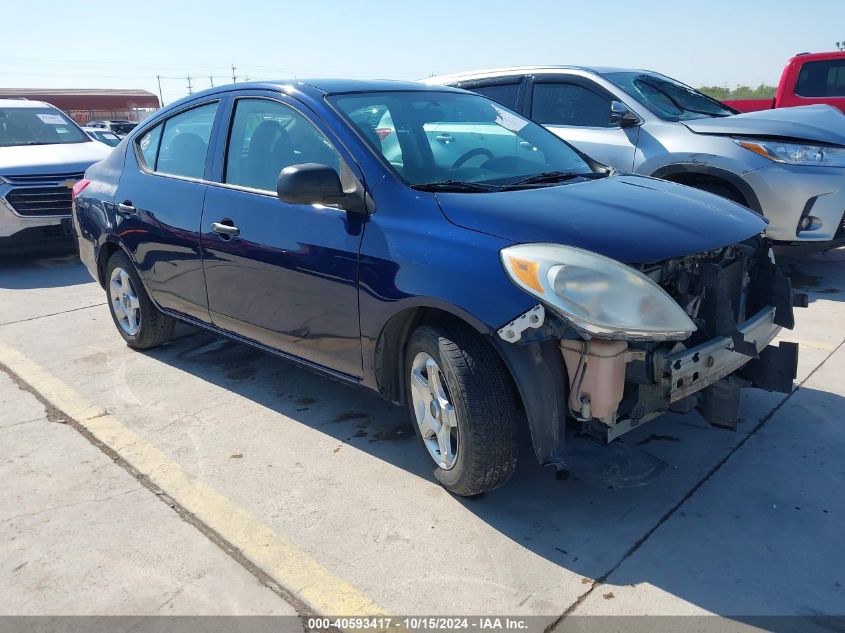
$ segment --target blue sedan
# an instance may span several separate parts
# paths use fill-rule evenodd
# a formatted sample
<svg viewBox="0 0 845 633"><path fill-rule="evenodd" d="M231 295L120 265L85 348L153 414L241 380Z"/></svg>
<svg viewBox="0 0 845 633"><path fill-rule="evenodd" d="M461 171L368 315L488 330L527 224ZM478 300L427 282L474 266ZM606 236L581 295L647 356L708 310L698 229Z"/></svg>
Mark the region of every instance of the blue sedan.
<svg viewBox="0 0 845 633"><path fill-rule="evenodd" d="M476 495L506 483L516 468L519 433L527 432L540 463L568 467L567 429L606 443L666 411L699 409L712 424L735 427L741 387L790 390L797 360L796 345L769 345L781 328L793 326L793 293L764 240L765 220L746 208L705 192L649 178L613 173L531 121L483 97L456 89L390 81L301 80L221 86L176 102L141 123L107 159L91 167L74 189L74 225L83 262L104 288L116 329L130 347L143 351L170 340L176 321L183 321L288 358L341 380L361 385L407 407L421 443L432 459L435 478L456 495Z"/></svg>

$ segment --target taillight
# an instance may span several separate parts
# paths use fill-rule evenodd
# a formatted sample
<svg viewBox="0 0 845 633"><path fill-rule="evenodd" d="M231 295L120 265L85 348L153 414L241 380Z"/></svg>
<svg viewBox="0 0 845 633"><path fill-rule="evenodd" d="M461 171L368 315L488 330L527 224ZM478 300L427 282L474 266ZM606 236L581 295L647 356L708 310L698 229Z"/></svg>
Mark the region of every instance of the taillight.
<svg viewBox="0 0 845 633"><path fill-rule="evenodd" d="M376 128L375 131L376 134L379 138L381 142L388 136L392 133L392 129L388 128Z"/></svg>
<svg viewBox="0 0 845 633"><path fill-rule="evenodd" d="M72 188L72 199L75 199L92 181L83 178L75 183Z"/></svg>

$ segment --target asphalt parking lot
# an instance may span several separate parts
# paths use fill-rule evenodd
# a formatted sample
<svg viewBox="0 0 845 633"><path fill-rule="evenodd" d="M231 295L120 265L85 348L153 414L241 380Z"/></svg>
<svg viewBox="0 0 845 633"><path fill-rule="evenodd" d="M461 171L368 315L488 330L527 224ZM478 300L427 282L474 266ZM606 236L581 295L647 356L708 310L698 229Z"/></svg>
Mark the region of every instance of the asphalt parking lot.
<svg viewBox="0 0 845 633"><path fill-rule="evenodd" d="M790 396L746 390L738 433L709 427L697 413L665 416L624 437L627 444L652 453L669 464L665 472L646 487L610 489L540 468L526 444L517 474L508 486L471 501L451 496L434 481L405 411L366 393L313 374L279 358L187 328L175 342L143 354L128 349L116 333L100 289L73 256L0 262L0 543L0 614L328 614L486 614L539 615L547 626L577 614L756 615L841 615L845 601L844 492L845 468L845 248L811 256L784 256L796 285L810 294L810 308L797 311L797 327L780 338L800 342L799 377Z"/></svg>

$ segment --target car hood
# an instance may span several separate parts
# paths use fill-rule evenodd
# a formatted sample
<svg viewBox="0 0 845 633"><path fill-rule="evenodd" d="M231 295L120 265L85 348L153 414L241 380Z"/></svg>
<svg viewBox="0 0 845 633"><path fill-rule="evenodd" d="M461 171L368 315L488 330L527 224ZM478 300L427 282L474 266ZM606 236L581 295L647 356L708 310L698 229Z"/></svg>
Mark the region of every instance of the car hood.
<svg viewBox="0 0 845 633"><path fill-rule="evenodd" d="M845 146L845 115L837 109L828 105L806 106L774 109L728 116L698 119L681 122L694 133L756 137L770 137L827 143Z"/></svg>
<svg viewBox="0 0 845 633"><path fill-rule="evenodd" d="M631 175L620 175L597 180L524 190L483 193L437 193L436 197L446 217L456 225L519 243L549 242L579 247L628 263L648 263L709 250L741 241L763 231L767 222L762 216L723 198L692 188L651 178Z"/></svg>
<svg viewBox="0 0 845 633"><path fill-rule="evenodd" d="M30 175L84 172L90 165L107 157L112 149L99 142L92 142L23 146L0 147L0 176L7 175Z"/></svg>

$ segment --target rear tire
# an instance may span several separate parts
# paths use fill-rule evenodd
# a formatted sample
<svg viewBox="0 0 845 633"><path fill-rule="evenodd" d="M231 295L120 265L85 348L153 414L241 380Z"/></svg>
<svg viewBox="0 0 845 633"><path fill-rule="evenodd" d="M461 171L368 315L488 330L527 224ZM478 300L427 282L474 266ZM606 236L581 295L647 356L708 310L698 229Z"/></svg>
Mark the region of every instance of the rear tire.
<svg viewBox="0 0 845 633"><path fill-rule="evenodd" d="M148 296L133 264L123 252L118 251L111 256L106 266L105 277L106 294L111 315L117 329L129 347L140 350L154 348L172 339L176 321L172 318L160 312Z"/></svg>
<svg viewBox="0 0 845 633"><path fill-rule="evenodd" d="M436 478L448 491L461 496L474 496L499 487L510 479L516 469L518 449L518 410L515 392L509 373L499 356L481 336L466 326L455 324L423 325L414 331L407 346L405 367L409 409L417 434L426 450L437 465L434 472Z"/></svg>

